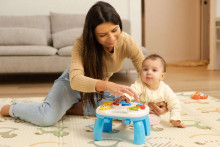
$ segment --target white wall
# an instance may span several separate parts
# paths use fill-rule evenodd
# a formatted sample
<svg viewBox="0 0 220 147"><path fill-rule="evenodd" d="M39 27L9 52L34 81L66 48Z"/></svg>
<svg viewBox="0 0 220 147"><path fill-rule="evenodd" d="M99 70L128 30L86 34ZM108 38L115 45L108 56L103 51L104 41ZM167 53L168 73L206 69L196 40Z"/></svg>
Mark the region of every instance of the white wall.
<svg viewBox="0 0 220 147"><path fill-rule="evenodd" d="M79 13L86 14L91 6L96 2L99 0L0 0L0 15L26 15L45 14L49 14L50 11L54 12L67 13ZM141 28L141 0L109 0L102 0L111 4L116 10L123 19L129 19L131 22L131 34L140 45L142 41Z"/></svg>
<svg viewBox="0 0 220 147"><path fill-rule="evenodd" d="M145 45L148 50L148 53L155 53L159 54L165 58L168 63L176 62L188 60L198 60L200 57L200 13L199 9L200 5L200 0L145 0Z"/></svg>
<svg viewBox="0 0 220 147"><path fill-rule="evenodd" d="M220 17L220 0L210 0L210 36L209 34L210 40L210 60L209 62L208 69L213 70L220 70L220 47L219 43L216 43L216 37L217 39L216 32L216 17Z"/></svg>

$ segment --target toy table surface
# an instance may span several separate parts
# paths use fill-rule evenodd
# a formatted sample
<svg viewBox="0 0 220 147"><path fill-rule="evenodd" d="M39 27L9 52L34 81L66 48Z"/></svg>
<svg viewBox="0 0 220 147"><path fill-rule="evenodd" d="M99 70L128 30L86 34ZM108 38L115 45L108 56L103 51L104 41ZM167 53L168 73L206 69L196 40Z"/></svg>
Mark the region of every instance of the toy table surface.
<svg viewBox="0 0 220 147"><path fill-rule="evenodd" d="M120 119L121 116L121 119L126 118L135 118L144 116L148 114L149 114L149 107L147 106L145 106L145 109L139 109L138 111L130 110L129 111L128 107L133 107L139 104L140 103L132 102L131 102L129 106L122 106L122 104L121 104L118 106L116 106L112 105L112 108L108 110L100 110L100 105L96 110L96 114L106 116L113 118L113 117L119 119Z"/></svg>

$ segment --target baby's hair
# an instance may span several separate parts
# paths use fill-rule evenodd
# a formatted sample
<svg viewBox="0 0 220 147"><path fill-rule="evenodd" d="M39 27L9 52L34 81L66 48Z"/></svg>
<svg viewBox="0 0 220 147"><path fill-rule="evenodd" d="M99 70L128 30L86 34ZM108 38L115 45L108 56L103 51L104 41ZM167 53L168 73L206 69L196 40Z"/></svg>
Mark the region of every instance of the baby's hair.
<svg viewBox="0 0 220 147"><path fill-rule="evenodd" d="M149 59L153 60L160 59L162 64L163 64L163 68L165 73L166 71L166 62L160 55L156 54L152 54L148 56L143 60L142 64L142 66L144 62Z"/></svg>

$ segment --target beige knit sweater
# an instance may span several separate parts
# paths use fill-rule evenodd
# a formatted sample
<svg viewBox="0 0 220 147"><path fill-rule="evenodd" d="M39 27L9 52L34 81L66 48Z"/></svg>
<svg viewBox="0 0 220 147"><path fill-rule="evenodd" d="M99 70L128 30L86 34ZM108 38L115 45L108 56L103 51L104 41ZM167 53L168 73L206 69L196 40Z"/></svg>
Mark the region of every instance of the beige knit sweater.
<svg viewBox="0 0 220 147"><path fill-rule="evenodd" d="M113 74L113 73L117 72L121 69L122 63L125 58L130 58L132 61L137 71L140 72L141 68L142 62L144 59L143 53L138 45L131 36L124 32L122 32L119 37L117 43L114 48L114 53L104 52L103 56L104 64L106 65L107 71L108 72L104 73L104 77L102 80L108 81L109 79ZM83 42L82 37L76 40L73 47L72 54L72 61L70 67L70 84L72 88L72 89L83 92L96 92L95 88L96 84L99 80L84 76L84 69L82 61L83 51Z"/></svg>

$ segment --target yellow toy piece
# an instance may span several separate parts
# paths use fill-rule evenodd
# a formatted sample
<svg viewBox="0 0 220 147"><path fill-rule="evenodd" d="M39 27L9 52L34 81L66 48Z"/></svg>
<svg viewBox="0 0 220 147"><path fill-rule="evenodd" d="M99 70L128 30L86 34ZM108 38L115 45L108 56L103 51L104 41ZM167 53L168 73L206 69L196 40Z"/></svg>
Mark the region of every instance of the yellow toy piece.
<svg viewBox="0 0 220 147"><path fill-rule="evenodd" d="M112 105L114 103L111 101L106 101L102 104L105 105Z"/></svg>
<svg viewBox="0 0 220 147"><path fill-rule="evenodd" d="M112 109L111 108L111 107L113 103L112 101L106 101L101 105L100 109L101 111L106 110Z"/></svg>
<svg viewBox="0 0 220 147"><path fill-rule="evenodd" d="M100 107L100 110L104 111L102 110L107 110L111 109L111 106L107 105L103 105Z"/></svg>

